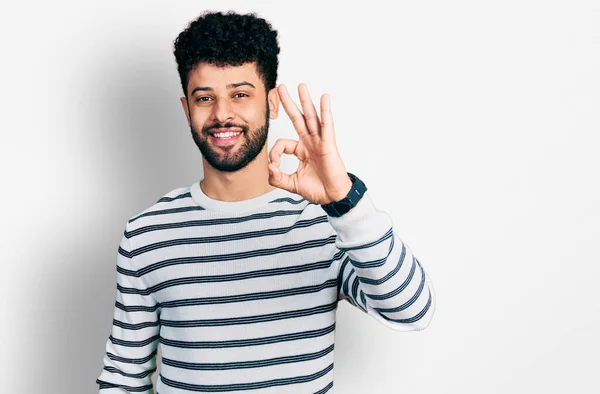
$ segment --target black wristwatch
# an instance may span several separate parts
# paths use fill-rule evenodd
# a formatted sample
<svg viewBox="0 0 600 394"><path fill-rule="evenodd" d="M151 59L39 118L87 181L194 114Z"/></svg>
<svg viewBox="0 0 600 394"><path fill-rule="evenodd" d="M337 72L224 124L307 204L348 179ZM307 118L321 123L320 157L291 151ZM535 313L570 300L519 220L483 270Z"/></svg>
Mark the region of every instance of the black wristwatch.
<svg viewBox="0 0 600 394"><path fill-rule="evenodd" d="M321 206L329 216L339 217L346 213L356 206L359 201L367 190L366 185L357 177L353 174L348 172L348 175L353 183L350 191L344 199L326 204L321 204Z"/></svg>

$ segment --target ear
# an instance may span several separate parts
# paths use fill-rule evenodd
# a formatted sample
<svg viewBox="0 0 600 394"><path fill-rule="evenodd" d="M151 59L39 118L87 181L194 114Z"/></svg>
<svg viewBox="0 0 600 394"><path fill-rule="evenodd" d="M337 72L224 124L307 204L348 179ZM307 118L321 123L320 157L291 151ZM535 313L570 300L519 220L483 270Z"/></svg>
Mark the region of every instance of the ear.
<svg viewBox="0 0 600 394"><path fill-rule="evenodd" d="M182 104L182 106L188 122L188 126L191 127L191 121L190 117L189 108L187 101L188 100L184 97L181 97L180 100Z"/></svg>
<svg viewBox="0 0 600 394"><path fill-rule="evenodd" d="M280 98L277 90L277 86L269 91L267 98L268 103L270 112L270 119L276 119L278 115L278 113L280 106Z"/></svg>

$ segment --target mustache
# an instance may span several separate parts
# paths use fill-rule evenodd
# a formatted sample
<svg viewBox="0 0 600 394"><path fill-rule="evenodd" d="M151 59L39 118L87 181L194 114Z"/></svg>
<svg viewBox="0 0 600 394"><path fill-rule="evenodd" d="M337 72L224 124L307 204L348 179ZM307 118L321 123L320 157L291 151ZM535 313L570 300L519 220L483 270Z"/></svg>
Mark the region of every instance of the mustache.
<svg viewBox="0 0 600 394"><path fill-rule="evenodd" d="M247 132L249 128L248 126L244 125L240 125L229 122L223 124L219 123L215 123L210 125L206 125L202 127L202 132L206 134L208 134L211 130L215 129L224 128L234 128L232 127L240 128L243 132Z"/></svg>

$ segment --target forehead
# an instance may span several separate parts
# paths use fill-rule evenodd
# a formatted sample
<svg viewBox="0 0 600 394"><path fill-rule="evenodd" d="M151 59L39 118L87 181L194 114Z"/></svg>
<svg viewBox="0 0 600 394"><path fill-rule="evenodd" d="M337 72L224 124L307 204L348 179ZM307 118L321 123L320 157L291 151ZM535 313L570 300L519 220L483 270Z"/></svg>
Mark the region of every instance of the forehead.
<svg viewBox="0 0 600 394"><path fill-rule="evenodd" d="M189 75L189 82L188 87L190 92L196 87L200 86L213 88L214 90L225 89L227 85L244 81L252 83L258 90L262 86L262 82L258 74L256 67L256 62L246 63L240 66L229 66L219 67L205 63L201 63L192 70Z"/></svg>

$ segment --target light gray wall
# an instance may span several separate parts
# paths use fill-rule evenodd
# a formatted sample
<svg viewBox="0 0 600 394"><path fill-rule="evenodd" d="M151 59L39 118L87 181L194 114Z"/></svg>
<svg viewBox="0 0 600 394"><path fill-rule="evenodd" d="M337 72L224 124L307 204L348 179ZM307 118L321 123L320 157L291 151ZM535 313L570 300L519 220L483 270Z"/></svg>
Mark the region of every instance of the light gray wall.
<svg viewBox="0 0 600 394"><path fill-rule="evenodd" d="M201 156L193 142L178 100L181 95L171 44L183 27L205 9L257 11L278 29L282 48L279 80L294 92L299 82L306 82L316 103L323 92L330 92L339 148L347 168L365 180L375 205L392 216L397 233L411 248L431 277L438 300L434 319L427 331L398 334L345 303L340 306L336 346L336 393L558 393L595 391L600 328L599 285L600 189L598 183L600 114L600 11L597 1L518 1L488 2L459 0L424 2L303 2L183 1L33 2L2 6L1 140L2 198L2 343L0 393L95 393L114 307L116 252L125 221L176 187L188 185L202 176ZM278 138L295 138L294 128L282 109L280 118L273 122L269 146ZM295 160L286 156L283 168L294 171Z"/></svg>

